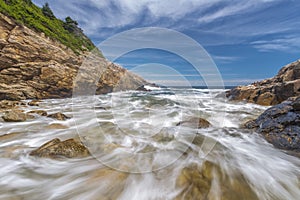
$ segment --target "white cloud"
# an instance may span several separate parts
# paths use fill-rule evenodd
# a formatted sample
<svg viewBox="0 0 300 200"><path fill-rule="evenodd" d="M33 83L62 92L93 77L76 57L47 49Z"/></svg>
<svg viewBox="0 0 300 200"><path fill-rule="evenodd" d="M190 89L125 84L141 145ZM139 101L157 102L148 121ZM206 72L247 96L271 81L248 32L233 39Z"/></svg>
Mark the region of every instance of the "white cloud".
<svg viewBox="0 0 300 200"><path fill-rule="evenodd" d="M255 41L251 43L255 48L262 52L278 51L291 51L296 52L299 50L300 46L300 37L298 36L288 36L290 37L279 38L271 40L261 40Z"/></svg>
<svg viewBox="0 0 300 200"><path fill-rule="evenodd" d="M81 22L82 27L88 35L92 36L99 33L103 28L121 28L127 26L135 25L139 20L143 20L141 26L147 26L159 21L163 18L167 18L175 23L179 20L183 19L186 15L196 12L200 15L198 23L208 23L218 19L243 12L247 12L267 4L276 0L214 0L177 0L176 2L163 0L87 0L83 1L73 0L67 0L69 1L50 2L50 6L53 7L56 15L63 18L69 15ZM217 5L221 3L223 7L214 11L208 10L212 7ZM46 0L33 0L41 4Z"/></svg>
<svg viewBox="0 0 300 200"><path fill-rule="evenodd" d="M225 64L231 63L241 59L240 57L230 56L220 56L212 55L212 58L217 62L219 62Z"/></svg>

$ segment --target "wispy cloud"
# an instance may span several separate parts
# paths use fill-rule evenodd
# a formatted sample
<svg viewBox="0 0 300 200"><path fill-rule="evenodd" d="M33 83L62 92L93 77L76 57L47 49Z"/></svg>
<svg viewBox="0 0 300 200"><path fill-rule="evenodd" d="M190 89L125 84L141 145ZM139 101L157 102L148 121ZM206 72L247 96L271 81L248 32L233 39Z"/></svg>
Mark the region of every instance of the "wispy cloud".
<svg viewBox="0 0 300 200"><path fill-rule="evenodd" d="M212 58L217 62L225 64L232 63L243 58L240 57L234 56L220 56L212 55Z"/></svg>
<svg viewBox="0 0 300 200"><path fill-rule="evenodd" d="M300 37L298 36L289 36L287 37L279 38L271 40L260 40L252 42L251 44L260 51L262 52L279 51L298 51L300 48Z"/></svg>
<svg viewBox="0 0 300 200"><path fill-rule="evenodd" d="M255 34L260 29L250 29L256 24L260 22L257 16L261 17L261 14L254 12L260 12L276 3L285 0L233 0L229 1L219 0L192 0L188 1L184 0L173 1L151 0L112 0L108 1L90 0L81 1L75 0L69 0L67 1L54 1L50 2L51 6L59 17L63 18L69 15L79 21L81 26L87 34L93 37L103 38L130 27L153 26L161 26L178 29L183 29L196 27L202 30L209 30L221 34L229 34L236 35L238 31L233 32L231 25L232 24L237 28L236 24L240 26L242 31L245 26L249 27L246 32L239 31L241 33ZM225 19L236 15L240 16L228 22L211 26L209 25L216 21ZM47 0L33 0L41 5ZM272 31L272 27L268 27L268 31Z"/></svg>

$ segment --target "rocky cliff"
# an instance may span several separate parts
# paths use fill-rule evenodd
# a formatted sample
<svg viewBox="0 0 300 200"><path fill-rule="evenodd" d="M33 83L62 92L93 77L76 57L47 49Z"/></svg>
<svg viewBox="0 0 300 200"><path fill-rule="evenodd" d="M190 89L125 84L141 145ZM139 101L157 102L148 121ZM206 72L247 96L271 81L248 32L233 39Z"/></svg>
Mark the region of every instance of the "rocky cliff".
<svg viewBox="0 0 300 200"><path fill-rule="evenodd" d="M87 53L76 54L70 49L59 42L47 37L42 33L39 33L19 24L11 18L0 13L0 100L6 99L11 100L34 99L55 98L72 97L73 83L77 73L86 58ZM89 69L86 69L85 76L83 73L81 82L88 81L88 86L93 86L97 88L96 93L98 94L110 92L118 85L118 90L127 89L136 89L147 82L143 79L129 72L123 68L107 61L99 55L90 63L95 65ZM90 77L95 75L92 70L97 66L104 70L100 77ZM93 83L90 81L95 79L100 81ZM82 67L88 67L90 64L86 64Z"/></svg>
<svg viewBox="0 0 300 200"><path fill-rule="evenodd" d="M299 96L300 94L300 60L296 61L283 67L278 73L275 77L261 81L253 83L247 86L239 86L227 92L227 96L232 100L246 100L247 102L254 103L262 105L275 105L280 103L286 100L290 97Z"/></svg>

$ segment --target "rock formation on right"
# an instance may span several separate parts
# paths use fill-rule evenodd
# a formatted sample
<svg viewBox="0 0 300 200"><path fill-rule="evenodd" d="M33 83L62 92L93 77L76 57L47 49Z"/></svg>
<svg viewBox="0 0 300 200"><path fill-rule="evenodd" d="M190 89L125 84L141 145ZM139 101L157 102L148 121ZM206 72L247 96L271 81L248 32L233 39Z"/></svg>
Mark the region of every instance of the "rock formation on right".
<svg viewBox="0 0 300 200"><path fill-rule="evenodd" d="M300 60L296 61L283 67L278 73L275 77L257 82L251 84L246 86L239 86L229 91L227 91L226 96L233 100L245 100L248 102L266 106L275 105L280 103L286 100L291 97L298 96L300 95Z"/></svg>

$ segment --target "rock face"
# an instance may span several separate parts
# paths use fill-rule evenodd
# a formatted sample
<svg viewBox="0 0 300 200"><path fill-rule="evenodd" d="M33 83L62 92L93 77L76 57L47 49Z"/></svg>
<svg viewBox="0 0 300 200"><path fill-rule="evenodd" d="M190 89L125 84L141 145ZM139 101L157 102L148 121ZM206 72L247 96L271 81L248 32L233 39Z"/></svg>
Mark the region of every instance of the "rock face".
<svg viewBox="0 0 300 200"><path fill-rule="evenodd" d="M254 128L257 132L262 134L268 142L272 143L275 147L288 150L292 150L300 152L300 97L296 98L292 98L282 103L272 107L268 109L261 115L255 120L247 122L245 125L246 128Z"/></svg>
<svg viewBox="0 0 300 200"><path fill-rule="evenodd" d="M62 157L71 158L84 157L90 155L89 151L88 150L84 145L79 142L75 141L74 139L70 139L63 141L61 141L57 138L54 139L44 144L40 147L38 149L34 150L29 154L33 156L43 157L54 158L58 158Z"/></svg>
<svg viewBox="0 0 300 200"><path fill-rule="evenodd" d="M233 100L246 100L247 102L254 103L267 106L271 105L275 105L282 102L286 100L290 97L299 96L300 94L300 60L283 67L275 77L258 82L252 84L247 86L239 86L227 92L226 96Z"/></svg>
<svg viewBox="0 0 300 200"><path fill-rule="evenodd" d="M87 56L83 52L81 55L77 55L70 49L58 42L48 38L42 33L38 33L24 26L18 25L15 21L0 13L0 100L4 99L9 100L36 99L71 97L74 86L73 82L79 69L83 64ZM79 82L88 87L92 86L96 88L96 95L113 91L114 87L118 84L118 89L136 89L147 82L143 79L114 64L109 62L100 56L94 56L92 61L85 63L84 68L91 65L95 68L100 68L103 73L99 76L93 69L85 68L85 70L79 78ZM91 80L97 80L95 84Z"/></svg>

